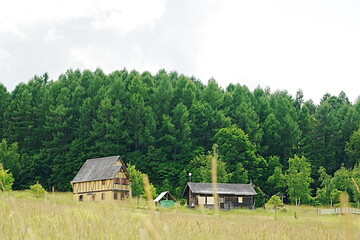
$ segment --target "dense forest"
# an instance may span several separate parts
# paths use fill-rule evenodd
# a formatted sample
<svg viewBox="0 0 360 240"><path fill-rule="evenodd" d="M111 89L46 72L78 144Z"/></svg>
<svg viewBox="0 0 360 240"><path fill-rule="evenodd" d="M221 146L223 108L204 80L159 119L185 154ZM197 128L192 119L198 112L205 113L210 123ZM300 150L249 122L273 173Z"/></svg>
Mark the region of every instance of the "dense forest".
<svg viewBox="0 0 360 240"><path fill-rule="evenodd" d="M360 197L348 181L351 177L360 182L360 100L352 104L343 91L337 96L325 94L319 104L304 100L302 90L293 97L285 91L272 91L268 88L258 87L252 91L240 84L231 84L225 89L220 88L213 78L205 85L196 78L162 70L155 75L124 70L106 74L98 68L95 72L89 71L69 70L55 81L50 80L47 74L36 76L27 83L20 83L11 93L0 83L0 160L6 169L10 169L15 179L13 189L24 189L38 181L49 190L53 185L57 191L71 191L70 182L86 159L119 154L125 162L133 165L148 176L158 190L169 190L179 197L189 177L188 173L192 172L191 181L207 181L209 177L209 160L214 154L218 155L219 182L253 183L259 191L269 196L279 191L296 197L289 186L292 180L294 189L308 185L308 198L302 197L304 202L327 200L338 191L348 191L352 200L357 201ZM305 171L298 181L287 177ZM303 179L306 183L296 187Z"/></svg>

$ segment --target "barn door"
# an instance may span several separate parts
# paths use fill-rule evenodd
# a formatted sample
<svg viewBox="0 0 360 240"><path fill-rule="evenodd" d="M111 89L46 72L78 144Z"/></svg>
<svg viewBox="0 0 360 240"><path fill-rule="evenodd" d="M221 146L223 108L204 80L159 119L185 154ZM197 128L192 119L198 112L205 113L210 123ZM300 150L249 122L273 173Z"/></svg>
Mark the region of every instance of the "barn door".
<svg viewBox="0 0 360 240"><path fill-rule="evenodd" d="M224 196L224 209L230 209L230 204L229 206L230 201L229 203L229 198Z"/></svg>

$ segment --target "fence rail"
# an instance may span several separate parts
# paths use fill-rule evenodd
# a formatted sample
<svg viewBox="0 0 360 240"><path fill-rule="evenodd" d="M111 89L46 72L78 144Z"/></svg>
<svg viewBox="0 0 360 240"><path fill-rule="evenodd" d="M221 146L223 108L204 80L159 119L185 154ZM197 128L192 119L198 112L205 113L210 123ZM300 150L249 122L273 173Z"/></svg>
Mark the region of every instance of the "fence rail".
<svg viewBox="0 0 360 240"><path fill-rule="evenodd" d="M360 216L360 209L354 208L335 208L331 209L317 209L317 213L320 214L344 214L344 213L359 214Z"/></svg>

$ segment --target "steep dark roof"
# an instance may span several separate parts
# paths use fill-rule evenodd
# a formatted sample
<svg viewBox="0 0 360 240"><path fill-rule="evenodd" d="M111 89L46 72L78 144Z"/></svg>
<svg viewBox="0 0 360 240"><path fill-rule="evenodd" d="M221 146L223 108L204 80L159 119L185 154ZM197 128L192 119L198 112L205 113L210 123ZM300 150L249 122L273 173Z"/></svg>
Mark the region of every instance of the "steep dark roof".
<svg viewBox="0 0 360 240"><path fill-rule="evenodd" d="M243 184L221 183L217 183L217 194L232 195L255 195L257 194L251 184ZM184 192L184 196L188 189L189 189L195 194L213 194L213 190L212 183L200 183L188 182Z"/></svg>
<svg viewBox="0 0 360 240"><path fill-rule="evenodd" d="M110 156L112 157L107 157L91 159L86 160L86 161L72 181L73 183L78 182L92 181L99 180L110 179L114 178L116 174L120 169L122 167L123 163L120 157L121 156ZM115 163L120 159L121 163L120 165L115 165Z"/></svg>

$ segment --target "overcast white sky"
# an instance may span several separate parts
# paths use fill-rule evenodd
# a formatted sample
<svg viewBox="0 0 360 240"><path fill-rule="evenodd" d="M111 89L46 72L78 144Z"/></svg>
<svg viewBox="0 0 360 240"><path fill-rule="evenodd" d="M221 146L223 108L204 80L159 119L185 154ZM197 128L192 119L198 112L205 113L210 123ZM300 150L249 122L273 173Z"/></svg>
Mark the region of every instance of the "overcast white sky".
<svg viewBox="0 0 360 240"><path fill-rule="evenodd" d="M98 66L108 73L120 69L156 72L163 68L169 71L175 70L189 76L194 76L206 83L210 77L214 77L221 86L225 87L230 83L239 83L247 86L251 89L259 85L263 87L269 86L272 90L283 89L294 95L298 89L302 89L306 99L312 99L317 103L326 92L337 95L342 89L353 102L360 94L360 0L291 1L287 0L253 0L249 1L227 0L103 0L0 0L0 80L11 92L19 82L26 82L34 76L49 72L50 78L55 79L69 68L95 70Z"/></svg>

